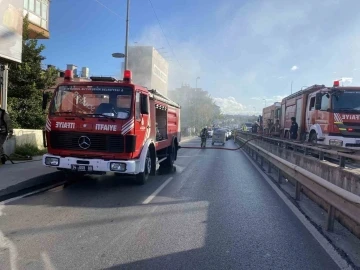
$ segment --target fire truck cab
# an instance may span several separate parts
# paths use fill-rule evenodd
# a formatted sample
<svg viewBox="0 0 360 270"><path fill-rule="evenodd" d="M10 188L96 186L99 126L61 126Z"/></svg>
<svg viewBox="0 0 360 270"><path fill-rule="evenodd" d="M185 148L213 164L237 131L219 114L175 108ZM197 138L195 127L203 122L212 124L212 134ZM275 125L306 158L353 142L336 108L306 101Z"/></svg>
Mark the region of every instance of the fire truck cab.
<svg viewBox="0 0 360 270"><path fill-rule="evenodd" d="M180 106L155 90L151 90L131 82L131 71L125 70L123 82L110 77L91 77L91 82L74 82L72 72L68 69L65 73L64 82L58 85L50 102L49 111L44 132L44 144L49 152L43 156L43 165L66 171L70 175L95 174L104 174L109 173L134 175L137 184L144 184L148 179L149 175L156 175L156 164L160 162L160 168L172 169L176 159L181 137L180 128ZM44 95L43 108L47 107L48 96Z"/></svg>
<svg viewBox="0 0 360 270"><path fill-rule="evenodd" d="M291 117L295 117L299 127L299 138L315 143L355 149L360 149L360 87L340 87L339 81L335 81L332 88L324 85L314 85L291 95L282 100L281 124L284 128L284 137L288 138L291 124Z"/></svg>

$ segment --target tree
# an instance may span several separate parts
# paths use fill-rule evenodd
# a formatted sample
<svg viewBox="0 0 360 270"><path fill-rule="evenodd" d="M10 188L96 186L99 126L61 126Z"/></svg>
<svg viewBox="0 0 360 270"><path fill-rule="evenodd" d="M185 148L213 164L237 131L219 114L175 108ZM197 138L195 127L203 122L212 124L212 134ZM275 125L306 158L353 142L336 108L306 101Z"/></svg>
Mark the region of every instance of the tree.
<svg viewBox="0 0 360 270"><path fill-rule="evenodd" d="M217 120L221 118L221 112L219 106L216 105L214 101L209 94L205 91L201 89L194 89L187 85L183 85L182 87L175 90L169 92L169 97L181 105L181 127L195 127L198 131L205 126L210 126Z"/></svg>
<svg viewBox="0 0 360 270"><path fill-rule="evenodd" d="M53 67L43 70L41 66L42 62L46 58L40 54L45 49L45 45L38 45L38 41L29 38L28 19L26 15L23 22L22 63L14 63L10 64L8 94L8 106L10 115L15 128L36 129L42 129L45 124L45 115L42 109L42 97L43 91L54 85L59 71Z"/></svg>

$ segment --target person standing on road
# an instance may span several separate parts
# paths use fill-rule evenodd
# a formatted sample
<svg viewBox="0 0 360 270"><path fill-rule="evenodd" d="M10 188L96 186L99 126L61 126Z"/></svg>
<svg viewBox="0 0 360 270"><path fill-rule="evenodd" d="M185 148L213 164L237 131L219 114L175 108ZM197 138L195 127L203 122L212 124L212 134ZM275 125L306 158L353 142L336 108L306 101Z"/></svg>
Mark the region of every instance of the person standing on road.
<svg viewBox="0 0 360 270"><path fill-rule="evenodd" d="M258 129L259 125L257 121L255 121L252 127L252 133L257 133L258 131Z"/></svg>
<svg viewBox="0 0 360 270"><path fill-rule="evenodd" d="M290 139L296 140L298 135L297 132L298 134L298 125L296 121L296 118L294 117L291 118L292 123L290 129Z"/></svg>
<svg viewBox="0 0 360 270"><path fill-rule="evenodd" d="M201 147L205 147L206 145L207 134L208 134L207 126L203 128L200 134L201 140Z"/></svg>
<svg viewBox="0 0 360 270"><path fill-rule="evenodd" d="M3 146L6 140L12 137L13 133L12 123L10 118L6 111L1 108L1 104L0 107L0 155L1 163L5 165L6 159L4 152Z"/></svg>

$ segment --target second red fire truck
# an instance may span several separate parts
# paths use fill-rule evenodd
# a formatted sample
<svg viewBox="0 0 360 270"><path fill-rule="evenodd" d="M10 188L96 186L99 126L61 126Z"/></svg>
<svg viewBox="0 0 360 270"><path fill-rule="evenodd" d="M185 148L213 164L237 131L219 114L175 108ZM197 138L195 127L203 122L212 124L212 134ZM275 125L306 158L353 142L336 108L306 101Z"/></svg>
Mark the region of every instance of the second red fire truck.
<svg viewBox="0 0 360 270"><path fill-rule="evenodd" d="M327 87L324 85L314 85L284 98L279 106L270 106L263 109L264 126L265 124L265 118L272 119L279 119L281 128L281 137L288 138L291 124L291 117L295 117L299 127L298 132L298 139L320 144L356 149L360 149L360 87L341 87L339 81L335 81L332 87ZM272 111L268 116L265 112Z"/></svg>
<svg viewBox="0 0 360 270"><path fill-rule="evenodd" d="M65 73L64 82L57 86L50 104L48 116L44 133L44 140L49 152L43 156L43 165L64 170L71 174L104 174L110 172L121 174L134 175L135 181L139 184L144 184L150 175L155 175L157 162L164 169L172 169L176 159L181 137L180 130L180 106L156 91L131 83L131 71L125 70L123 82L109 77L91 77L91 82L74 82L72 72L68 69ZM44 95L43 106L45 109L47 102L47 96Z"/></svg>

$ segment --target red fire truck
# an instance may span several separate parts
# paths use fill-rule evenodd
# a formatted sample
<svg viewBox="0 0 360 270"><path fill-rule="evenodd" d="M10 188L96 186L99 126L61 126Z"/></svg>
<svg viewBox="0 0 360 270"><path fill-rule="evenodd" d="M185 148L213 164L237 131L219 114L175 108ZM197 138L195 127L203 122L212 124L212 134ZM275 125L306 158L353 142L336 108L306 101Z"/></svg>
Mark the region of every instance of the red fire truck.
<svg viewBox="0 0 360 270"><path fill-rule="evenodd" d="M281 108L281 103L279 102L275 102L275 103L267 107L263 108L262 117L263 133L265 134L269 134L272 124L273 126L276 122L276 120L279 120Z"/></svg>
<svg viewBox="0 0 360 270"><path fill-rule="evenodd" d="M43 156L43 165L65 170L69 175L90 174L102 174L109 173L133 175L135 180L139 184L144 184L150 175L156 175L156 165L160 162L160 168L171 169L176 158L181 137L180 128L180 106L155 90L151 90L131 83L131 71L125 70L123 82L110 77L91 77L91 82L74 82L72 71L68 69L65 73L64 82L58 85L50 103L49 112L44 133L44 144L49 152ZM47 106L48 96L44 94L43 109Z"/></svg>
<svg viewBox="0 0 360 270"><path fill-rule="evenodd" d="M299 127L298 138L316 143L356 149L360 149L360 87L341 87L339 81L335 81L333 87L327 87L324 85L314 85L291 95L283 99L281 105L281 119L280 123L283 128L283 136L288 138L291 124L291 117L295 117Z"/></svg>

